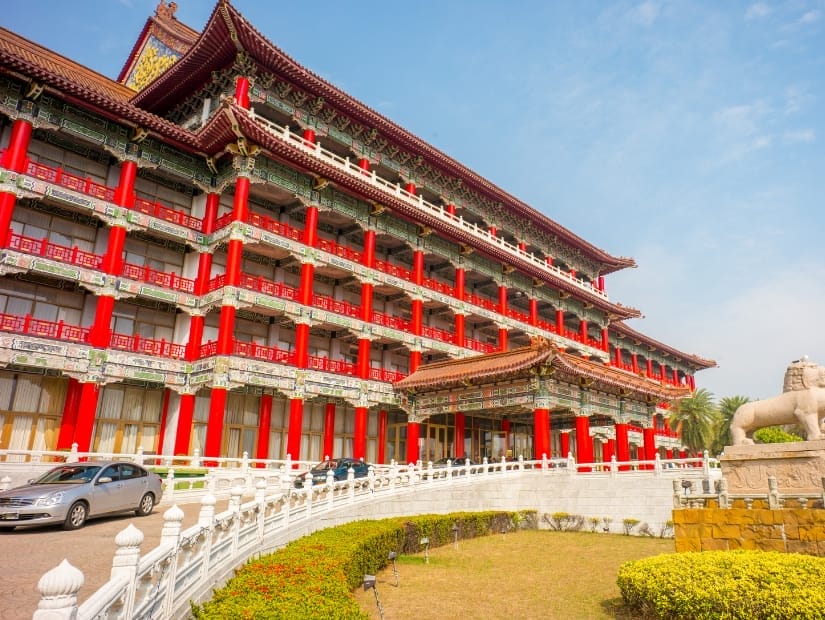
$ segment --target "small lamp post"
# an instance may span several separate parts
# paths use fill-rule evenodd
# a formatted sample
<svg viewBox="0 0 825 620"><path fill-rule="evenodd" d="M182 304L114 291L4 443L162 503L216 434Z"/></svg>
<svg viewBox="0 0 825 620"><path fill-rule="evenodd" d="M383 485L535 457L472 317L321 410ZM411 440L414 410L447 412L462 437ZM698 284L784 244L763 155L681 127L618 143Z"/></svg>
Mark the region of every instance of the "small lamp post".
<svg viewBox="0 0 825 620"><path fill-rule="evenodd" d="M420 544L424 546L424 552L425 564L429 564L429 558L428 554L429 542L430 542L428 537L424 537L420 539Z"/></svg>
<svg viewBox="0 0 825 620"><path fill-rule="evenodd" d="M391 561L394 575L395 579L395 587L399 587L399 577L397 567L397 561L396 563L397 553L394 551L390 551L387 558Z"/></svg>
<svg viewBox="0 0 825 620"><path fill-rule="evenodd" d="M365 591L372 589L374 593L376 604L379 614L380 619L383 620L383 609L378 596L376 579L375 575L365 574L363 580L363 587Z"/></svg>
<svg viewBox="0 0 825 620"><path fill-rule="evenodd" d="M454 549L457 550L458 548L458 540L459 528L457 524L457 523L452 526L452 531L454 538Z"/></svg>

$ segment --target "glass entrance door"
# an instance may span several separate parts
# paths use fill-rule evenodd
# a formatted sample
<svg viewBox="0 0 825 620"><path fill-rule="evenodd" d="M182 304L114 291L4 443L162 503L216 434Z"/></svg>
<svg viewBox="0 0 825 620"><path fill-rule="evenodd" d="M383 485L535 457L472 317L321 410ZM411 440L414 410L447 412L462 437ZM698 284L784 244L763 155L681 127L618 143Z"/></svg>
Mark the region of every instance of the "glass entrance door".
<svg viewBox="0 0 825 620"><path fill-rule="evenodd" d="M422 436L423 441L420 450L420 458L423 463L434 461L451 456L450 452L451 442L452 428L445 425L428 424L424 426Z"/></svg>

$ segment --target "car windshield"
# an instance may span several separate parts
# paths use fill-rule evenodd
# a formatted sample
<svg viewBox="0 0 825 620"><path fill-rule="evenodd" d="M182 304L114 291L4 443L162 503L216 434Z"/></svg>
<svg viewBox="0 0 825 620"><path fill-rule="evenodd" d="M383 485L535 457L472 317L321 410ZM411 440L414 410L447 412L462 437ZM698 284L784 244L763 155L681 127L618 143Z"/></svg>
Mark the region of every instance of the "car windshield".
<svg viewBox="0 0 825 620"><path fill-rule="evenodd" d="M66 465L50 470L32 483L35 484L53 484L58 483L73 484L90 482L93 478L100 470L102 466L96 465Z"/></svg>
<svg viewBox="0 0 825 620"><path fill-rule="evenodd" d="M322 471L331 469L335 469L339 466L339 462L336 460L326 460L319 463L312 468L315 471Z"/></svg>

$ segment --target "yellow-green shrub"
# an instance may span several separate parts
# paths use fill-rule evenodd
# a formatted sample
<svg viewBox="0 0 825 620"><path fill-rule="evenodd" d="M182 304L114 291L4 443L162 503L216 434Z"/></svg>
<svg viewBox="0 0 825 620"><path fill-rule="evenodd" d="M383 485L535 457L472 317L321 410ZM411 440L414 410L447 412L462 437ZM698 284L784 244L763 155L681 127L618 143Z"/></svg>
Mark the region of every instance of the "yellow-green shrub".
<svg viewBox="0 0 825 620"><path fill-rule="evenodd" d="M646 617L674 620L740 619L745 620L768 619L821 619L825 613L825 558L806 555L755 551L708 551L662 555L624 563L619 568L618 585L626 604Z"/></svg>
<svg viewBox="0 0 825 620"><path fill-rule="evenodd" d="M211 601L192 608L193 616L201 620L248 619L267 619L302 620L307 618L346 619L369 618L360 610L351 591L360 586L365 574L374 574L387 564L389 551L408 553L420 551L420 538L428 536L431 549L454 541L453 525L457 525L459 538L466 539L512 528L515 523L524 528L536 528L535 511L516 512L455 513L446 515L426 515L377 521L359 521L320 531L291 543L281 550L247 564L222 588L215 592Z"/></svg>

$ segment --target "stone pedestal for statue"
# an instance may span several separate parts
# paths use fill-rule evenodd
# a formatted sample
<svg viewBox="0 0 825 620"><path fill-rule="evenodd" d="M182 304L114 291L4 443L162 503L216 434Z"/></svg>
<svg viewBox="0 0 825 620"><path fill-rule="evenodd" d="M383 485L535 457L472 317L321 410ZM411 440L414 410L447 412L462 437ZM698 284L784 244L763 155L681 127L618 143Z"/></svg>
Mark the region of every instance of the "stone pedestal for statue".
<svg viewBox="0 0 825 620"><path fill-rule="evenodd" d="M784 443L728 446L720 459L722 474L728 484L728 492L732 494L764 494L768 488L768 476L776 476L779 493L786 494L822 492L825 475L825 438L807 441Z"/></svg>

